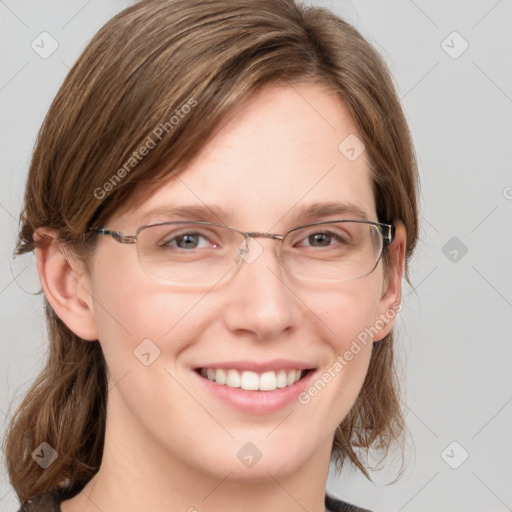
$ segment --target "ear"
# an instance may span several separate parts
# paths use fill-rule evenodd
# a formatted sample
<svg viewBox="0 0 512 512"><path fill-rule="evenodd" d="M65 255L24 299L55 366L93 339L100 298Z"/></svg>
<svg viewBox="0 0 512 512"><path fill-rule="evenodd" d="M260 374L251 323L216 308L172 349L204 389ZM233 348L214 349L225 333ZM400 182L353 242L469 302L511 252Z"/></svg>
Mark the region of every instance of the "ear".
<svg viewBox="0 0 512 512"><path fill-rule="evenodd" d="M400 308L402 295L402 281L404 276L405 266L406 230L404 224L400 221L394 221L395 236L393 241L386 250L388 251L390 262L389 268L384 269L385 274L383 282L382 293L378 303L378 316L376 319L375 325L379 327L379 332L374 336L374 341L380 341L391 332L396 317Z"/></svg>
<svg viewBox="0 0 512 512"><path fill-rule="evenodd" d="M45 296L55 313L73 333L85 340L97 340L98 336L94 319L92 298L90 294L90 280L86 266L58 241L58 231L46 228L38 228L33 235L36 246L36 257L38 273Z"/></svg>

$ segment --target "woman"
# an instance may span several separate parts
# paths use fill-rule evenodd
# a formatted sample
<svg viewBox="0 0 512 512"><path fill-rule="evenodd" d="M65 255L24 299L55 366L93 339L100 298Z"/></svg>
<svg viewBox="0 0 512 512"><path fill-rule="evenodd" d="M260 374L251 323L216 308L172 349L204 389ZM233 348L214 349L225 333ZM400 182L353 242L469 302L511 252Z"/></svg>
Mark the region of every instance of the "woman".
<svg viewBox="0 0 512 512"><path fill-rule="evenodd" d="M368 477L363 454L372 447L385 454L404 430L393 366L393 323L400 305L401 283L417 239L416 164L408 128L385 63L357 31L327 10L297 5L290 0L224 1L144 0L118 14L97 33L67 77L42 126L28 178L17 253L35 250L45 300L50 342L47 364L14 416L5 444L9 476L25 511L59 510L63 512L165 510L363 510L325 495L329 462L351 462Z"/></svg>

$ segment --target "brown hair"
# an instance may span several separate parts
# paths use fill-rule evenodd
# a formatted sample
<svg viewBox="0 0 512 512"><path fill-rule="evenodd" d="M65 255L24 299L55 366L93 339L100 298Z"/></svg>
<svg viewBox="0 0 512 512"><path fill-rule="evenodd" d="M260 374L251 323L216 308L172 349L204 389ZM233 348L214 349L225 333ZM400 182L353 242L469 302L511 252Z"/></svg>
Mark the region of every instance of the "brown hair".
<svg viewBox="0 0 512 512"><path fill-rule="evenodd" d="M417 241L417 168L409 130L388 70L383 60L359 32L328 10L296 4L293 0L143 0L118 14L97 33L69 73L52 104L41 128L29 171L17 250L19 254L34 250L33 230L44 225L58 230L61 240L85 260L95 238L86 234L87 228L104 220L134 197L134 190L154 186L189 163L232 113L264 85L315 82L333 87L348 106L365 145L371 169L378 217L382 223L400 219L407 229L406 266ZM99 469L103 450L107 395L106 367L99 343L82 340L67 328L45 300L50 346L45 367L12 418L5 442L7 467L12 485L22 502L65 485L77 494ZM392 333L373 347L368 374L355 404L336 431L332 454L340 469L347 458L369 477L357 451L376 447L385 455L393 442L402 439L405 424L399 404ZM41 442L47 442L59 453L56 461L44 470L32 460L31 453ZM156 145L140 159L141 148L151 139ZM155 141L158 126L162 131L161 140Z"/></svg>

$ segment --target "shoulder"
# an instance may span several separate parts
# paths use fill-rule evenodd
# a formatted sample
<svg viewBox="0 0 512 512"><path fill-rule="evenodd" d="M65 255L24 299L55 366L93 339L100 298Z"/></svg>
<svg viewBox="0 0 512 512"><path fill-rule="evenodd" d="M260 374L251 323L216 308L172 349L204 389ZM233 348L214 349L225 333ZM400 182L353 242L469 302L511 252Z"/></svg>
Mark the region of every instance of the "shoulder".
<svg viewBox="0 0 512 512"><path fill-rule="evenodd" d="M326 494L325 501L325 505L326 509L330 512L372 512L367 510L337 499Z"/></svg>
<svg viewBox="0 0 512 512"><path fill-rule="evenodd" d="M18 512L60 512L60 503L61 499L57 493L51 492L47 493L22 504Z"/></svg>

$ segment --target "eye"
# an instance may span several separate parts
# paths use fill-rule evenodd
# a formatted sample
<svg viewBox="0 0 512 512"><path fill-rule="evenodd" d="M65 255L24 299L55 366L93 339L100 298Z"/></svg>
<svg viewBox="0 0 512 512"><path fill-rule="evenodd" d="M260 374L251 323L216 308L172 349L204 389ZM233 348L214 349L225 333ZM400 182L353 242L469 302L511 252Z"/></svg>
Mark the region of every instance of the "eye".
<svg viewBox="0 0 512 512"><path fill-rule="evenodd" d="M308 243L310 246L319 247L324 247L330 245L332 241L332 235L329 233L315 233L317 234L309 235L307 238Z"/></svg>
<svg viewBox="0 0 512 512"><path fill-rule="evenodd" d="M162 247L170 247L185 250L189 250L213 247L217 247L217 244L210 242L208 238L203 234L196 232L187 232L185 233L168 235L159 245Z"/></svg>
<svg viewBox="0 0 512 512"><path fill-rule="evenodd" d="M341 232L337 232L326 230L323 231L311 232L301 239L296 245L300 247L311 247L316 248L337 246L350 244L350 240L348 234Z"/></svg>

